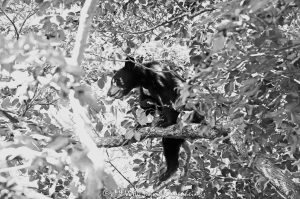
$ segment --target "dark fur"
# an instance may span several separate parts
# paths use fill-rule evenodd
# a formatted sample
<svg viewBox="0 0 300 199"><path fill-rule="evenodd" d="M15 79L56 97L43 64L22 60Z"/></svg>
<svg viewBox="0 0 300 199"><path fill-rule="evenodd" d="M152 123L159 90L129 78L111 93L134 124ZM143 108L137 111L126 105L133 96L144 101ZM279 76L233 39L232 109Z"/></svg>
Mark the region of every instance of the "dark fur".
<svg viewBox="0 0 300 199"><path fill-rule="evenodd" d="M165 127L176 124L177 119L179 112L173 109L172 105L179 96L178 92L176 90L180 81L178 77L170 72L165 72L160 69L158 62L150 62L136 65L133 58L127 58L125 66L115 73L112 80L112 84L108 92L109 96L119 99L128 94L133 88L140 88L140 104L147 114L153 114L155 110L159 110L161 119L158 126ZM173 173L175 173L179 166L179 153L180 147L185 139L163 138L162 142L168 170L159 177L160 182L167 180ZM145 94L143 88L148 90L149 93ZM200 120L204 120L202 116Z"/></svg>

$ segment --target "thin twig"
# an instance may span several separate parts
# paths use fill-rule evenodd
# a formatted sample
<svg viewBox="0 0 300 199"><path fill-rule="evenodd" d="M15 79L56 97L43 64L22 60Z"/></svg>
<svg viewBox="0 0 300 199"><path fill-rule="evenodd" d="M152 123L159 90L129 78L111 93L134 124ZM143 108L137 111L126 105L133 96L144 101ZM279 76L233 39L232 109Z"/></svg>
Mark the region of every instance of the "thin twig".
<svg viewBox="0 0 300 199"><path fill-rule="evenodd" d="M10 22L13 26L14 27L17 40L19 39L19 33L17 28L15 24L6 13L2 8L1 6L0 9L1 11Z"/></svg>
<svg viewBox="0 0 300 199"><path fill-rule="evenodd" d="M179 0L174 0L175 2L178 6L179 7L186 12L188 11L186 10L188 9L184 8L184 6L179 4L181 3L177 1Z"/></svg>
<svg viewBox="0 0 300 199"><path fill-rule="evenodd" d="M278 49L274 50L270 50L276 53L282 51L287 50L291 48L298 47L300 46L299 42L298 44L295 44L288 46Z"/></svg>
<svg viewBox="0 0 300 199"><path fill-rule="evenodd" d="M28 99L28 102L25 102L25 106L26 106L24 111L22 115L24 117L26 113L33 105L33 103L35 99L38 95L37 92L38 94L38 83L37 83L34 93L33 97L30 99Z"/></svg>
<svg viewBox="0 0 300 199"><path fill-rule="evenodd" d="M19 29L19 33L21 33L22 29L26 22L31 16L35 15L38 10L39 9L35 9L37 8L37 6L35 7L33 12L28 14L26 18L24 20Z"/></svg>
<svg viewBox="0 0 300 199"><path fill-rule="evenodd" d="M16 14L12 20L14 23L16 19L21 12L23 12L26 6L24 5L20 11Z"/></svg>
<svg viewBox="0 0 300 199"><path fill-rule="evenodd" d="M129 181L116 167L117 166L113 166L115 165L110 162L112 161L107 161L122 177L135 189L133 190L136 190L135 186L132 184L133 183ZM106 149L106 153L109 158L109 156L108 151Z"/></svg>
<svg viewBox="0 0 300 199"><path fill-rule="evenodd" d="M132 32L122 31L122 33L135 34L143 34L154 30L169 23L171 23L177 20L189 15L189 13L185 13L183 14L178 16L174 18L167 21L165 21L153 27L146 30L136 32ZM211 8L209 9L205 9L192 15L191 18L195 17L206 12L215 10L215 8Z"/></svg>

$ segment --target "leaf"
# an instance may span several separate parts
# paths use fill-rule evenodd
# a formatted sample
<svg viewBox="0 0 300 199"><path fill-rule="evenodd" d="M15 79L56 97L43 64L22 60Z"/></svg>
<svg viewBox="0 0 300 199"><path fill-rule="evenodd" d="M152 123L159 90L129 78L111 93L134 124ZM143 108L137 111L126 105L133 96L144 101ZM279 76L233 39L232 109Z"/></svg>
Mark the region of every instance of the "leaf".
<svg viewBox="0 0 300 199"><path fill-rule="evenodd" d="M143 5L147 5L147 1L145 0L139 0L139 3Z"/></svg>
<svg viewBox="0 0 300 199"><path fill-rule="evenodd" d="M60 5L63 4L62 0L52 0L51 2L53 7L56 8L60 8Z"/></svg>
<svg viewBox="0 0 300 199"><path fill-rule="evenodd" d="M9 0L3 0L2 5L1 4L2 9L5 9L7 5L9 2Z"/></svg>
<svg viewBox="0 0 300 199"><path fill-rule="evenodd" d="M135 159L134 158L133 163L138 164L140 164L144 161L140 159Z"/></svg>
<svg viewBox="0 0 300 199"><path fill-rule="evenodd" d="M19 103L19 99L17 98L13 100L11 104L13 106L14 106Z"/></svg>
<svg viewBox="0 0 300 199"><path fill-rule="evenodd" d="M30 5L31 1L32 0L23 0L23 1L25 4Z"/></svg>
<svg viewBox="0 0 300 199"><path fill-rule="evenodd" d="M127 40L127 45L129 48L133 48L137 45L131 40Z"/></svg>
<svg viewBox="0 0 300 199"><path fill-rule="evenodd" d="M251 10L253 12L255 12L260 9L263 9L265 6L266 5L274 0L252 0L250 4Z"/></svg>
<svg viewBox="0 0 300 199"><path fill-rule="evenodd" d="M117 112L115 107L113 106L111 106L110 108L110 112L114 115L112 116L116 116Z"/></svg>
<svg viewBox="0 0 300 199"><path fill-rule="evenodd" d="M195 56L191 56L190 59L190 63L193 64L199 64L203 59L204 58L200 55L193 55Z"/></svg>
<svg viewBox="0 0 300 199"><path fill-rule="evenodd" d="M118 189L118 186L112 175L105 172L103 174L103 179L104 187L110 191L114 191Z"/></svg>
<svg viewBox="0 0 300 199"><path fill-rule="evenodd" d="M121 122L121 126L125 128L125 129L129 128L132 124L132 121L126 119Z"/></svg>
<svg viewBox="0 0 300 199"><path fill-rule="evenodd" d="M254 41L254 45L257 47L261 46L265 41L266 39L265 35L263 35L260 37L255 39Z"/></svg>
<svg viewBox="0 0 300 199"><path fill-rule="evenodd" d="M16 116L11 113L10 113L6 111L2 110L1 112L0 110L0 115L6 117L10 122L14 123L18 123L19 121L20 120L16 119Z"/></svg>
<svg viewBox="0 0 300 199"><path fill-rule="evenodd" d="M299 105L294 107L293 108L291 111L291 118L294 123L299 124L300 124L300 107Z"/></svg>
<svg viewBox="0 0 300 199"><path fill-rule="evenodd" d="M124 52L127 54L130 54L131 50L131 48L127 47Z"/></svg>
<svg viewBox="0 0 300 199"><path fill-rule="evenodd" d="M147 123L149 123L153 122L154 118L154 116L150 114L148 115L147 116L147 121L148 119Z"/></svg>
<svg viewBox="0 0 300 199"><path fill-rule="evenodd" d="M81 85L74 88L75 92L75 97L80 101L81 105L83 105L87 104L97 112L99 112L101 109L100 105L97 102L91 87L87 85Z"/></svg>
<svg viewBox="0 0 300 199"><path fill-rule="evenodd" d="M121 60L122 58L122 57L119 53L115 53L118 59Z"/></svg>
<svg viewBox="0 0 300 199"><path fill-rule="evenodd" d="M244 86L249 85L255 84L257 81L257 79L255 78L250 78L252 79L248 79L243 82L243 84Z"/></svg>
<svg viewBox="0 0 300 199"><path fill-rule="evenodd" d="M129 4L125 3L122 8L123 10L123 14L125 14L127 10L128 6L128 5Z"/></svg>
<svg viewBox="0 0 300 199"><path fill-rule="evenodd" d="M103 123L100 121L98 121L96 125L96 129L98 132L102 132L101 131L103 128Z"/></svg>
<svg viewBox="0 0 300 199"><path fill-rule="evenodd" d="M59 23L59 25L63 25L65 20L64 19L64 18L58 15L56 15L56 19Z"/></svg>
<svg viewBox="0 0 300 199"><path fill-rule="evenodd" d="M131 169L136 172L138 172L140 170L140 166L138 165L135 166Z"/></svg>
<svg viewBox="0 0 300 199"><path fill-rule="evenodd" d="M294 2L300 9L300 1L298 0L294 0Z"/></svg>
<svg viewBox="0 0 300 199"><path fill-rule="evenodd" d="M107 129L104 134L104 137L110 137L111 135L109 131Z"/></svg>
<svg viewBox="0 0 300 199"><path fill-rule="evenodd" d="M11 104L11 103L9 98L7 97L2 101L1 106L3 108L7 108L12 105Z"/></svg>
<svg viewBox="0 0 300 199"><path fill-rule="evenodd" d="M186 42L182 39L180 39L179 43L181 46L185 46L186 44Z"/></svg>
<svg viewBox="0 0 300 199"><path fill-rule="evenodd" d="M106 10L111 11L112 11L112 8L111 3L107 3L107 1L104 6Z"/></svg>
<svg viewBox="0 0 300 199"><path fill-rule="evenodd" d="M180 30L182 35L182 38L189 38L190 36L187 30L187 28L186 30L183 26Z"/></svg>
<svg viewBox="0 0 300 199"><path fill-rule="evenodd" d="M125 135L125 139L129 140L133 138L134 136L134 131L131 129L130 129L125 133L124 137Z"/></svg>
<svg viewBox="0 0 300 199"><path fill-rule="evenodd" d="M138 141L142 140L141 139L141 134L138 132L137 131L134 135L134 138Z"/></svg>
<svg viewBox="0 0 300 199"><path fill-rule="evenodd" d="M167 58L169 54L168 52L163 52L162 54L162 58Z"/></svg>
<svg viewBox="0 0 300 199"><path fill-rule="evenodd" d="M99 88L103 89L105 85L105 84L107 81L107 76L103 75L98 81L97 84Z"/></svg>
<svg viewBox="0 0 300 199"><path fill-rule="evenodd" d="M156 36L154 40L157 41L161 39L160 35L157 36L157 38Z"/></svg>
<svg viewBox="0 0 300 199"><path fill-rule="evenodd" d="M225 86L224 88L227 95L228 93L229 95L233 92L234 86L234 82L230 81L232 82L228 82Z"/></svg>
<svg viewBox="0 0 300 199"><path fill-rule="evenodd" d="M213 43L212 53L216 53L224 48L226 39L224 36L220 36L216 38L214 38Z"/></svg>
<svg viewBox="0 0 300 199"><path fill-rule="evenodd" d="M52 4L48 1L41 3L39 7L39 11L42 12L49 8L51 5Z"/></svg>
<svg viewBox="0 0 300 199"><path fill-rule="evenodd" d="M295 92L291 92L288 94L287 95L285 99L288 103L294 103L292 102L297 103L299 99L299 98L298 94Z"/></svg>
<svg viewBox="0 0 300 199"><path fill-rule="evenodd" d="M136 113L138 122L140 125L144 125L148 123L148 119L144 110L142 109L137 109Z"/></svg>
<svg viewBox="0 0 300 199"><path fill-rule="evenodd" d="M65 147L69 144L69 138L64 136L55 136L57 137L53 137L53 139L47 146L47 148L50 148L56 151L60 150Z"/></svg>

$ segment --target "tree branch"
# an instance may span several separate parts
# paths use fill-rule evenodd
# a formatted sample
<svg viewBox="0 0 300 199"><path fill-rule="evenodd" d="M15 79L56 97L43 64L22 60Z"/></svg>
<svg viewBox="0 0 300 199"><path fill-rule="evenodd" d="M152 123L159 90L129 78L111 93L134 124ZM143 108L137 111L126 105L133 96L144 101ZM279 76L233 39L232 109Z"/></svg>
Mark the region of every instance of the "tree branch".
<svg viewBox="0 0 300 199"><path fill-rule="evenodd" d="M118 168L109 160L110 161L106 161L120 174L123 178L124 179L132 186L135 191L136 189L132 182L126 178ZM106 153L109 159L109 155L107 150L106 149Z"/></svg>
<svg viewBox="0 0 300 199"><path fill-rule="evenodd" d="M13 26L14 28L17 40L19 39L19 33L17 28L15 24L6 13L0 6L0 9L1 11L10 22Z"/></svg>
<svg viewBox="0 0 300 199"><path fill-rule="evenodd" d="M263 155L259 155L255 158L254 165L255 167L263 177L265 177L268 181L275 189L279 195L283 196L285 198L295 199L299 199L300 189L299 185L298 185L291 179L293 178L289 172L288 171L284 171L277 167L272 161L272 160Z"/></svg>
<svg viewBox="0 0 300 199"><path fill-rule="evenodd" d="M212 128L206 125L202 124L192 124L185 126L181 129L177 124L165 128L155 127L144 127L140 129L135 131L134 133L140 133L140 140L136 140L134 137L129 140L122 135L102 138L98 138L94 141L97 143L97 147L103 147L108 148L124 146L130 144L128 143L133 143L149 138L165 137L172 138L197 139L208 139L213 140L224 135L229 133L225 130L218 129L216 128Z"/></svg>
<svg viewBox="0 0 300 199"><path fill-rule="evenodd" d="M189 15L189 13L183 13L183 14L173 18L173 19L168 20L161 23L146 30L135 32L127 32L125 33L132 34L143 34L154 30L169 23L171 23L184 17ZM195 13L189 17L193 18L206 12L212 11L216 9L214 8L208 8L210 9L205 9Z"/></svg>
<svg viewBox="0 0 300 199"><path fill-rule="evenodd" d="M80 65L82 61L85 47L86 48L87 43L89 31L91 27L92 20L97 6L97 1L92 1L92 0L85 3L81 11L80 17L79 21L80 21L77 34L76 35L76 41L73 49L72 56L73 61L78 65Z"/></svg>
<svg viewBox="0 0 300 199"><path fill-rule="evenodd" d="M35 14L37 14L35 13L39 10L37 9L36 9L38 5L34 8L33 12L28 14L22 23L19 29L19 33L21 33L21 32L23 28L23 27L28 19Z"/></svg>

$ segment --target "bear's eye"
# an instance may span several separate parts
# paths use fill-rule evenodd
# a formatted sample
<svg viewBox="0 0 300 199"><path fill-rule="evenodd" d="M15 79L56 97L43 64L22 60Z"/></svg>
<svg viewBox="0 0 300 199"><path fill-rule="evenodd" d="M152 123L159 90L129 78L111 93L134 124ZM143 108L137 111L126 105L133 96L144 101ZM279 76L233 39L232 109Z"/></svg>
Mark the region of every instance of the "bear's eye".
<svg viewBox="0 0 300 199"><path fill-rule="evenodd" d="M117 78L115 81L118 86L120 86L124 85L124 82L122 78Z"/></svg>

